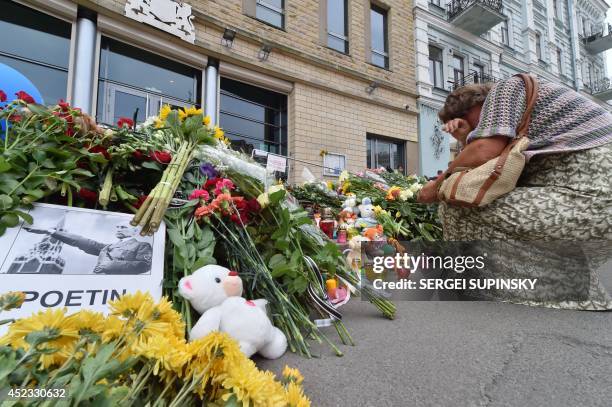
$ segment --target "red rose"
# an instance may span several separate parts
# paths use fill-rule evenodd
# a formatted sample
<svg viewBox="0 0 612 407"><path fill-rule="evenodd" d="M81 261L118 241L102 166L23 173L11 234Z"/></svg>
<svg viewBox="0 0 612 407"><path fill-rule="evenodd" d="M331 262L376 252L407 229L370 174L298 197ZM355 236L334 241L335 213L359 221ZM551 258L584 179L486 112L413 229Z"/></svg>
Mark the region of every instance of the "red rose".
<svg viewBox="0 0 612 407"><path fill-rule="evenodd" d="M92 147L87 150L91 153L99 153L103 155L107 160L110 160L111 158L110 154L108 153L107 149L99 145Z"/></svg>
<svg viewBox="0 0 612 407"><path fill-rule="evenodd" d="M153 151L155 152L151 153L150 158L155 161L157 161L163 164L166 164L171 162L172 158L171 154L167 152L161 151Z"/></svg>
<svg viewBox="0 0 612 407"><path fill-rule="evenodd" d="M144 158L144 156L142 152L138 150L136 150L132 153L132 157L136 159L137 160L143 160Z"/></svg>
<svg viewBox="0 0 612 407"><path fill-rule="evenodd" d="M257 199L254 198L247 201L246 202L247 206L247 210L251 213L257 213L261 211L261 206L257 200Z"/></svg>
<svg viewBox="0 0 612 407"><path fill-rule="evenodd" d="M7 96L5 92L1 90L0 91L0 102L6 102L7 100Z"/></svg>
<svg viewBox="0 0 612 407"><path fill-rule="evenodd" d="M79 197L86 201L93 203L95 203L96 202L98 198L98 194L95 192L85 188L81 188L78 193Z"/></svg>
<svg viewBox="0 0 612 407"><path fill-rule="evenodd" d="M17 99L21 100L29 104L31 104L35 103L35 101L32 96L31 96L27 93L23 91L20 91L15 94L17 97Z"/></svg>
<svg viewBox="0 0 612 407"><path fill-rule="evenodd" d="M134 122L133 120L129 118L122 117L118 120L117 125L119 128L123 128L124 126L128 128L132 128L134 126Z"/></svg>
<svg viewBox="0 0 612 407"><path fill-rule="evenodd" d="M138 209L143 205L145 201L148 197L147 195L141 195L138 199L134 204L133 206L137 209Z"/></svg>
<svg viewBox="0 0 612 407"><path fill-rule="evenodd" d="M58 102L58 105L61 109L64 112L68 112L70 109L70 105L62 99Z"/></svg>
<svg viewBox="0 0 612 407"><path fill-rule="evenodd" d="M17 123L21 122L22 118L22 116L18 115L11 115L8 120L11 122Z"/></svg>
<svg viewBox="0 0 612 407"><path fill-rule="evenodd" d="M208 180L207 180L204 185L204 189L210 189L213 187L215 187L218 180L217 178L213 178Z"/></svg>
<svg viewBox="0 0 612 407"><path fill-rule="evenodd" d="M236 224L238 225L247 224L250 220L248 216L245 212L240 212L237 214L233 213L235 214L230 215L230 220Z"/></svg>
<svg viewBox="0 0 612 407"><path fill-rule="evenodd" d="M70 126L66 129L65 134L65 135L69 137L73 137L75 135L75 131L73 127L71 126Z"/></svg>

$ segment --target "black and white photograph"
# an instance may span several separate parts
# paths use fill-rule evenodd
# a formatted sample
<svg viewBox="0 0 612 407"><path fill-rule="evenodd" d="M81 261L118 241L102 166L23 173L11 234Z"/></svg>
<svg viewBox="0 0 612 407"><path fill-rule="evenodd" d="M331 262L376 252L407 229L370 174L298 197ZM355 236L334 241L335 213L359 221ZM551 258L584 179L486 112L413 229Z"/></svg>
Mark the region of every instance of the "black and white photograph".
<svg viewBox="0 0 612 407"><path fill-rule="evenodd" d="M22 225L13 241L1 244L2 264L0 273L15 274L54 274L139 275L151 273L154 236L140 236L138 228L129 225L130 218L106 212L92 216L92 211L77 210L60 207L37 206L31 213L34 218L34 225Z"/></svg>

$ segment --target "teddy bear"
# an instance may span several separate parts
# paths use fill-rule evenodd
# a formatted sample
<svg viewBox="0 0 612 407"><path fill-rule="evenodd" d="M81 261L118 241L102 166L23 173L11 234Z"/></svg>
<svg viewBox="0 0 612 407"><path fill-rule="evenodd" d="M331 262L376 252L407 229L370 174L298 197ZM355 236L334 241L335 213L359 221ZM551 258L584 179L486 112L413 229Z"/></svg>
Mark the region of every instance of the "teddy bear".
<svg viewBox="0 0 612 407"><path fill-rule="evenodd" d="M287 346L287 340L282 331L272 325L266 311L266 299L247 300L242 297L243 283L237 272L217 265L207 265L197 270L192 274L181 279L178 285L179 294L190 302L194 309L200 313L201 317L193 327L189 335L191 341L205 336L212 331L218 331L225 332L237 340L242 351L248 358L257 353L268 359L277 359L285 353Z"/></svg>
<svg viewBox="0 0 612 407"><path fill-rule="evenodd" d="M361 205L358 206L361 215L356 222L356 226L360 228L366 228L375 227L379 222L375 219L374 207L370 198L363 198Z"/></svg>

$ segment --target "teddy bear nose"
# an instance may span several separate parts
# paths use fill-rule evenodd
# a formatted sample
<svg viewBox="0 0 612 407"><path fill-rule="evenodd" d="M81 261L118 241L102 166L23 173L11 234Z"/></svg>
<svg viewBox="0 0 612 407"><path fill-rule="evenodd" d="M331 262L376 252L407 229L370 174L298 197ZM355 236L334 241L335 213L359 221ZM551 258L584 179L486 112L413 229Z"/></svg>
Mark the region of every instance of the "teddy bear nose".
<svg viewBox="0 0 612 407"><path fill-rule="evenodd" d="M230 271L228 275L231 276L238 276L238 273L235 271Z"/></svg>

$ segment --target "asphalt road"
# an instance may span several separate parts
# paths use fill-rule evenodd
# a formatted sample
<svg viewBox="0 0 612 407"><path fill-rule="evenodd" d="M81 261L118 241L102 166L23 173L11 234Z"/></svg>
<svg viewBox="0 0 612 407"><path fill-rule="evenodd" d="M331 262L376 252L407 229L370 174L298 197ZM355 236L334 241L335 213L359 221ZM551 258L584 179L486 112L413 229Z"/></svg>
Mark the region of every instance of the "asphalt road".
<svg viewBox="0 0 612 407"><path fill-rule="evenodd" d="M380 317L372 306L356 298L343 308L345 321L356 343L356 347L342 346L344 357L336 357L326 346L317 347L319 358L307 359L289 353L276 361L257 359L259 366L280 373L285 364L299 368L305 378L304 388L315 407L340 406L438 406L443 407L478 406L563 407L612 406L612 312L588 312L557 310L491 302L398 302L397 320L390 321ZM334 328L325 328L330 337L337 337Z"/></svg>

